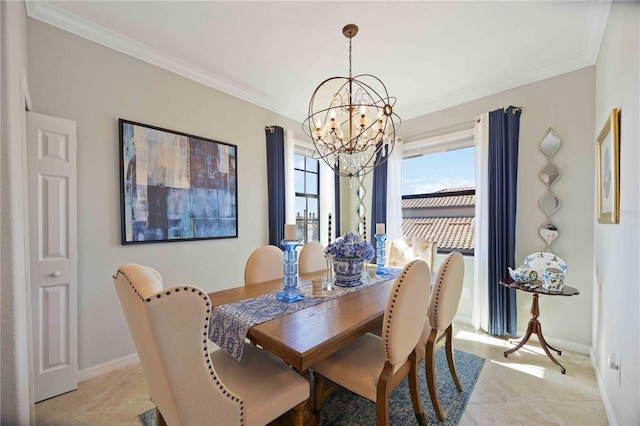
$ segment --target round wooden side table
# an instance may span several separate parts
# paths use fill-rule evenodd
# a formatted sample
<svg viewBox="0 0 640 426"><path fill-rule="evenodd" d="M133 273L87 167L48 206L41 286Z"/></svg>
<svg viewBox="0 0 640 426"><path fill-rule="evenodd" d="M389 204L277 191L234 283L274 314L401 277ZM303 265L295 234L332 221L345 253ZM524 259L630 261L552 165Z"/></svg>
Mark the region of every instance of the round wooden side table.
<svg viewBox="0 0 640 426"><path fill-rule="evenodd" d="M542 329L538 317L540 312L538 299L540 294L552 296L570 296L579 295L579 291L575 287L570 287L565 285L561 291L552 291L544 289L540 286L533 288L522 283L518 283L509 277L500 280L499 283L505 287L512 288L533 294L533 301L531 309L531 318L528 323L527 329L525 334L518 342L517 346L504 352L506 358L508 354L518 351L528 341L532 334L536 334L538 338L540 345L547 355L556 365L560 367L562 374L566 374L566 369L555 359L549 349L555 351L558 355L562 355L561 351L553 347L546 342L542 333Z"/></svg>

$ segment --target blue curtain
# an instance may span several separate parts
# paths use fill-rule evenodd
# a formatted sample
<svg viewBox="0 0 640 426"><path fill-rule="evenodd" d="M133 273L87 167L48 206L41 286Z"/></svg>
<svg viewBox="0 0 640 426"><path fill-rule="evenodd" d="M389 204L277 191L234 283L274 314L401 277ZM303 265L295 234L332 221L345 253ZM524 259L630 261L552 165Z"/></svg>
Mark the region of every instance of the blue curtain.
<svg viewBox="0 0 640 426"><path fill-rule="evenodd" d="M377 166L373 171L372 194L371 225L370 223L371 242L375 251L377 244L377 242L374 236L377 223L386 223L387 219L387 161Z"/></svg>
<svg viewBox="0 0 640 426"><path fill-rule="evenodd" d="M507 275L507 266L515 267L515 245L518 148L521 109L511 106L505 110L501 109L489 113L489 139L488 192L489 198L488 215L489 231L488 252L489 317L488 332L493 335L503 335L508 334L515 336L517 331L516 290L499 285L499 280Z"/></svg>
<svg viewBox="0 0 640 426"><path fill-rule="evenodd" d="M266 148L268 192L268 216L269 244L281 247L281 242L284 238L285 210L285 188L284 145L284 129L278 126L265 127L266 139Z"/></svg>

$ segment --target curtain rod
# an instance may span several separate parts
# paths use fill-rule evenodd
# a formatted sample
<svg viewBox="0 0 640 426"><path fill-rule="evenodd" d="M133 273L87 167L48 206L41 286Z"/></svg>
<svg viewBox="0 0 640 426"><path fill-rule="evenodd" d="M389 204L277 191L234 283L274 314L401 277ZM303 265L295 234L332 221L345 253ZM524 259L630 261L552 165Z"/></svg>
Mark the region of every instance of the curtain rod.
<svg viewBox="0 0 640 426"><path fill-rule="evenodd" d="M423 139L427 139L429 135L437 134L441 133L444 134L458 130L466 130L473 127L475 123L479 123L481 120L480 116L477 118L459 123L447 126L421 133L409 136L403 138L403 142L411 142ZM521 112L525 107L521 107L510 106L502 109L506 112L509 108L513 108L511 113Z"/></svg>

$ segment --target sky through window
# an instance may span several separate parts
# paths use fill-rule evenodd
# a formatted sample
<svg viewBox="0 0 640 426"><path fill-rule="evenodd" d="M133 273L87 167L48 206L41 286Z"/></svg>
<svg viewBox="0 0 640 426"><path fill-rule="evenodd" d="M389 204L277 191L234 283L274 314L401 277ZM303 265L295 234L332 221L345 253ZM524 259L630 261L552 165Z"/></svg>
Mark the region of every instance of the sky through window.
<svg viewBox="0 0 640 426"><path fill-rule="evenodd" d="M464 188L475 187L475 146L423 156L403 160L402 171L402 195L426 194L445 189Z"/></svg>

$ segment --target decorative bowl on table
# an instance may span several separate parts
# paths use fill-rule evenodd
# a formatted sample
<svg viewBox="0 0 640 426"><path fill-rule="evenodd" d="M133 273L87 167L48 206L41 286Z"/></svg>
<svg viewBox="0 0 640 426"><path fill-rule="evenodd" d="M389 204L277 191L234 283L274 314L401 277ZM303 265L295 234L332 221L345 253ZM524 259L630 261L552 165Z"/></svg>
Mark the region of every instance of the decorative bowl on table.
<svg viewBox="0 0 640 426"><path fill-rule="evenodd" d="M335 277L335 284L344 287L354 287L362 284L362 275L364 260L357 258L336 258L333 260Z"/></svg>
<svg viewBox="0 0 640 426"><path fill-rule="evenodd" d="M359 236L351 232L347 232L344 236L337 239L325 249L325 255L332 257L335 276L335 284L344 287L353 287L362 284L362 274L364 262L373 258L374 252L372 245L366 241L362 241Z"/></svg>
<svg viewBox="0 0 640 426"><path fill-rule="evenodd" d="M562 273L566 274L567 266L563 259L552 253L546 252L537 252L529 255L525 258L523 266L528 268L537 272L538 276L541 277L543 271L556 269L561 271Z"/></svg>
<svg viewBox="0 0 640 426"><path fill-rule="evenodd" d="M525 266L521 266L515 269L508 268L510 276L515 282L522 283L526 283L533 282L538 276L537 271L531 269Z"/></svg>
<svg viewBox="0 0 640 426"><path fill-rule="evenodd" d="M561 291L564 286L565 273L563 271L556 269L549 269L542 272L543 283L542 286L544 289L552 291Z"/></svg>

